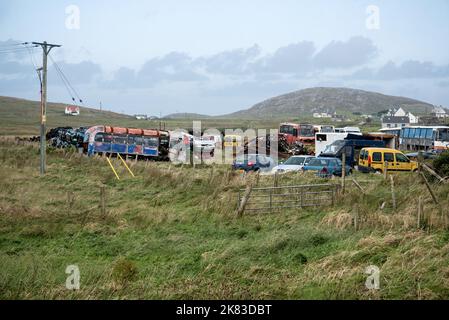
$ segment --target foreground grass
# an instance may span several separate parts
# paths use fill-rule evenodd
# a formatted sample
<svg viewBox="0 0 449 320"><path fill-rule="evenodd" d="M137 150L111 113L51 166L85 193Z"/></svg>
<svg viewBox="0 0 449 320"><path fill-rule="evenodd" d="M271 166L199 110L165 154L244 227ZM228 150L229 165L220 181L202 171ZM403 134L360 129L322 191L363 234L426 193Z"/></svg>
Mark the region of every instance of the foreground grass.
<svg viewBox="0 0 449 320"><path fill-rule="evenodd" d="M38 176L38 151L35 146L18 146L3 142L0 146L0 297L4 299L250 299L424 299L449 298L449 236L445 221L448 205L448 186L434 186L443 209L433 205L427 198L425 187L416 181L416 176L406 175L396 177L398 209L394 210L389 204L389 185L379 176L358 176L367 191L367 197L349 186L346 194L335 207L311 210L296 210L273 214L245 215L241 218L235 218L236 192L252 178L243 178L224 167L176 167L166 163L139 163L132 166L137 178L127 178L126 171L120 171L122 181L116 181L103 159L86 158L70 153L50 151L48 173L45 177ZM381 270L381 290L371 292L365 288L365 268L376 264ZM65 287L67 265L77 265L81 273L81 290L69 291ZM417 193L424 196L426 213L421 227L417 229L415 203ZM280 184L312 183L318 180L314 177L294 175L282 177ZM102 183L107 187L107 214L103 216L99 207L99 188ZM261 176L259 185L272 185L272 177ZM354 228L353 218L357 216L358 228ZM387 202L383 210L378 209L381 202Z"/></svg>

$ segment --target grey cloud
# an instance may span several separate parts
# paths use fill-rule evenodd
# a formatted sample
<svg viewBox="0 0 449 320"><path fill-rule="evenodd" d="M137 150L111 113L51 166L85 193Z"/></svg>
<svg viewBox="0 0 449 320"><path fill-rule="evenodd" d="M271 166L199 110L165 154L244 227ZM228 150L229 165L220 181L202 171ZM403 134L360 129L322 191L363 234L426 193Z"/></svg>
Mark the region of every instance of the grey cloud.
<svg viewBox="0 0 449 320"><path fill-rule="evenodd" d="M377 70L370 68L363 68L356 71L347 78L353 79L366 80L388 80L411 79L425 79L449 77L449 66L437 66L430 62L422 62L414 60L408 60L399 65L391 61L388 62Z"/></svg>
<svg viewBox="0 0 449 320"><path fill-rule="evenodd" d="M28 74L33 71L34 67L33 66L29 64L25 64L14 61L1 61L0 59L0 75L4 75L23 74Z"/></svg>
<svg viewBox="0 0 449 320"><path fill-rule="evenodd" d="M185 82L206 80L208 78L198 72L194 67L190 56L184 53L176 52L172 52L160 58L154 58L146 62L137 74L138 80L142 80L146 82L154 83L165 80Z"/></svg>
<svg viewBox="0 0 449 320"><path fill-rule="evenodd" d="M209 57L202 57L195 60L194 64L200 67L206 69L204 70L210 73L227 74L241 74L247 72L248 66L259 56L261 52L261 48L256 44L250 48L244 49L237 49L228 51L224 51L220 53L213 55Z"/></svg>
<svg viewBox="0 0 449 320"><path fill-rule="evenodd" d="M71 84L88 84L92 82L96 76L102 74L102 69L100 65L90 61L83 61L79 63L67 63L62 61L60 62L56 62L62 71L66 76ZM54 66L49 68L49 73L52 72L52 83L58 83L63 81L57 76Z"/></svg>
<svg viewBox="0 0 449 320"><path fill-rule="evenodd" d="M314 63L315 67L320 69L331 68L349 68L362 65L368 62L376 56L378 52L377 48L370 39L359 36L353 37L346 42L338 41L333 41L316 54L314 58Z"/></svg>
<svg viewBox="0 0 449 320"><path fill-rule="evenodd" d="M304 41L279 48L273 55L261 59L252 65L252 70L255 72L288 73L295 74L303 74L310 70L312 66L312 57L315 51L315 46L313 42Z"/></svg>

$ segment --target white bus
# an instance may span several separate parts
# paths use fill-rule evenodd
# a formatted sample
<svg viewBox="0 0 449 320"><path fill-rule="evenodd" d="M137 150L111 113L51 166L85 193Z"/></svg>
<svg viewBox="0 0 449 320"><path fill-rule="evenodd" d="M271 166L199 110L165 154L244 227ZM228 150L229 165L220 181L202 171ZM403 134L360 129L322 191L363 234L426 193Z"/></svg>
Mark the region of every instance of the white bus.
<svg viewBox="0 0 449 320"><path fill-rule="evenodd" d="M400 135L400 145L401 149L417 151L422 150L426 151L429 150L449 150L449 126L409 126L402 129Z"/></svg>

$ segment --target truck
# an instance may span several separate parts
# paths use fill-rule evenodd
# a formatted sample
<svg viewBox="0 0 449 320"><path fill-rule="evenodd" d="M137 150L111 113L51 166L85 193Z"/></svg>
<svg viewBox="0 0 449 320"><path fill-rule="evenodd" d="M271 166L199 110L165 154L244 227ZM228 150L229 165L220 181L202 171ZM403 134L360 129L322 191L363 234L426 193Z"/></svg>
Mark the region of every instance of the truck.
<svg viewBox="0 0 449 320"><path fill-rule="evenodd" d="M352 167L356 165L360 150L364 148L370 147L374 147L381 148L389 147L393 144L395 139L391 135L377 134L365 134L361 135L355 134L348 134L347 137L341 140L338 140L327 146L324 151L316 155L322 157L336 157L342 159L343 153L346 153L346 163Z"/></svg>

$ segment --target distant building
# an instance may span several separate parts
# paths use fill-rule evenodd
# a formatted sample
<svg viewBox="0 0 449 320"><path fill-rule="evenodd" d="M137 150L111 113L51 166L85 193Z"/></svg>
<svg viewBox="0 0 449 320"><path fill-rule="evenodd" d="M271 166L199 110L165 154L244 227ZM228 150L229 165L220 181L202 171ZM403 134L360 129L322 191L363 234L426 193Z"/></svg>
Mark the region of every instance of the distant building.
<svg viewBox="0 0 449 320"><path fill-rule="evenodd" d="M65 111L65 115L78 116L80 115L80 107L76 106L66 106Z"/></svg>
<svg viewBox="0 0 449 320"><path fill-rule="evenodd" d="M313 113L313 117L316 118L332 118L332 114L330 114L326 112L322 113L316 112L317 113Z"/></svg>
<svg viewBox="0 0 449 320"><path fill-rule="evenodd" d="M335 114L331 117L333 122L342 122L346 120L346 117L343 115L339 115Z"/></svg>
<svg viewBox="0 0 449 320"><path fill-rule="evenodd" d="M147 115L135 115L135 118L138 120L146 120L148 119Z"/></svg>
<svg viewBox="0 0 449 320"><path fill-rule="evenodd" d="M409 117L405 116L384 116L382 119L382 129L391 128L401 128L407 126L411 124L410 119Z"/></svg>
<svg viewBox="0 0 449 320"><path fill-rule="evenodd" d="M448 118L449 116L449 115L446 111L442 106L435 106L432 112L432 116L433 116L440 119L444 118Z"/></svg>
<svg viewBox="0 0 449 320"><path fill-rule="evenodd" d="M409 124L418 124L419 122L419 117L416 116L410 112L405 111L402 107L397 108L399 109L394 108L389 110L389 111L384 118L387 117L393 117L400 118L407 117L409 120Z"/></svg>

